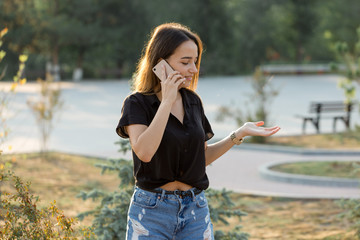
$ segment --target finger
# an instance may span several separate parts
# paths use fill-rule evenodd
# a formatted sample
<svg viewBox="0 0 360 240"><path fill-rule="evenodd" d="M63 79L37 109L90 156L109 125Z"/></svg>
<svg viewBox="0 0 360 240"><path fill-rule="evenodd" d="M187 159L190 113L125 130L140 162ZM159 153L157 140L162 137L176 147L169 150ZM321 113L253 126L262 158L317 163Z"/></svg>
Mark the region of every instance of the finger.
<svg viewBox="0 0 360 240"><path fill-rule="evenodd" d="M173 71L175 72L171 72L167 77L169 79L171 79L175 76L179 74L181 74L177 71Z"/></svg>
<svg viewBox="0 0 360 240"><path fill-rule="evenodd" d="M277 127L269 131L268 132L267 136L270 136L276 133L280 130L280 127Z"/></svg>
<svg viewBox="0 0 360 240"><path fill-rule="evenodd" d="M260 121L255 123L256 126L260 126L264 125L264 121Z"/></svg>
<svg viewBox="0 0 360 240"><path fill-rule="evenodd" d="M172 74L172 75L168 77L168 82L174 84L178 81L179 78L180 80L181 76L181 75L176 74Z"/></svg>
<svg viewBox="0 0 360 240"><path fill-rule="evenodd" d="M178 74L174 74L170 79L172 79L170 80L174 82L172 83L177 83L178 81L182 81L180 82L184 81L184 79L182 75L181 76L179 72Z"/></svg>
<svg viewBox="0 0 360 240"><path fill-rule="evenodd" d="M268 131L272 131L278 129L280 129L280 127L276 126L274 127L268 128L264 128L264 130Z"/></svg>
<svg viewBox="0 0 360 240"><path fill-rule="evenodd" d="M178 88L179 85L181 85L185 83L185 78L182 77L176 81L175 84Z"/></svg>
<svg viewBox="0 0 360 240"><path fill-rule="evenodd" d="M183 83L185 80L185 78L181 75L177 76L175 76L176 78L175 83Z"/></svg>

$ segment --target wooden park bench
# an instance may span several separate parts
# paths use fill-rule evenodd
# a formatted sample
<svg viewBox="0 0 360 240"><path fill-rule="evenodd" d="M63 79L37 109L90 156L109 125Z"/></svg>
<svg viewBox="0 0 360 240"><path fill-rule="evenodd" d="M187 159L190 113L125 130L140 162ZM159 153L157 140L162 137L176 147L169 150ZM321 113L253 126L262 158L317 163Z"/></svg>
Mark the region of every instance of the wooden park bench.
<svg viewBox="0 0 360 240"><path fill-rule="evenodd" d="M353 109L353 103L346 103L339 101L331 101L329 102L311 102L310 105L309 113L313 115L309 116L297 116L303 119L303 124L302 129L305 134L306 123L311 122L314 126L317 132L320 133L320 118L333 118L333 131L336 132L336 124L338 120L343 121L347 129L351 128L350 127L350 120L351 112Z"/></svg>

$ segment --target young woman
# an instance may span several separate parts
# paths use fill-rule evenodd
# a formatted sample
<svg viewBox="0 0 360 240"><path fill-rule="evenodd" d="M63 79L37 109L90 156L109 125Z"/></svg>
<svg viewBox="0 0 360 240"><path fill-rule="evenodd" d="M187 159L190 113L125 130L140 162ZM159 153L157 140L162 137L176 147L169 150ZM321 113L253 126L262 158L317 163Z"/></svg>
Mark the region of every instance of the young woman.
<svg viewBox="0 0 360 240"><path fill-rule="evenodd" d="M121 137L129 138L132 146L136 187L131 202L128 215L127 239L193 239L214 239L207 201L203 192L210 186L205 170L206 166L210 164L226 152L235 144L240 144L245 136L269 136L279 131L279 127L266 128L260 127L264 122L248 122L225 138L218 142L207 145L207 141L214 135L210 125L205 115L201 100L195 91L199 75L199 71L203 47L200 38L185 26L174 23L162 24L154 29L145 51L138 65L133 84L133 93L125 99L120 120L116 130ZM166 60L175 71L167 75L165 68L162 69L162 81L153 73L152 68L162 59Z"/></svg>

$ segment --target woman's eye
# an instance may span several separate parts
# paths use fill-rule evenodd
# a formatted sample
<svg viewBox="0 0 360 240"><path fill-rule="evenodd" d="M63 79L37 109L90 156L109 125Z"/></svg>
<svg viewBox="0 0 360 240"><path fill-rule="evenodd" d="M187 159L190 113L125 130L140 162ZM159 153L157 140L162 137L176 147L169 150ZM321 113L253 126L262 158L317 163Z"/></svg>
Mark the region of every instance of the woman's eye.
<svg viewBox="0 0 360 240"><path fill-rule="evenodd" d="M183 62L182 64L184 65L188 65L187 61L186 63Z"/></svg>

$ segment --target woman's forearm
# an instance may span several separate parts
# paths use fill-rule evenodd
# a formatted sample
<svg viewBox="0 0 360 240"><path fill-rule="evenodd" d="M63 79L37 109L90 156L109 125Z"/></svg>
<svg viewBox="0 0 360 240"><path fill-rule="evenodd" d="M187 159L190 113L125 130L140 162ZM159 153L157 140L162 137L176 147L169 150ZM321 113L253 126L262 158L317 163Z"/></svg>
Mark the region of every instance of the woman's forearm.
<svg viewBox="0 0 360 240"><path fill-rule="evenodd" d="M205 152L206 166L207 166L223 155L225 153L232 147L234 146L234 142L231 140L229 136L213 144L208 145L205 150Z"/></svg>

